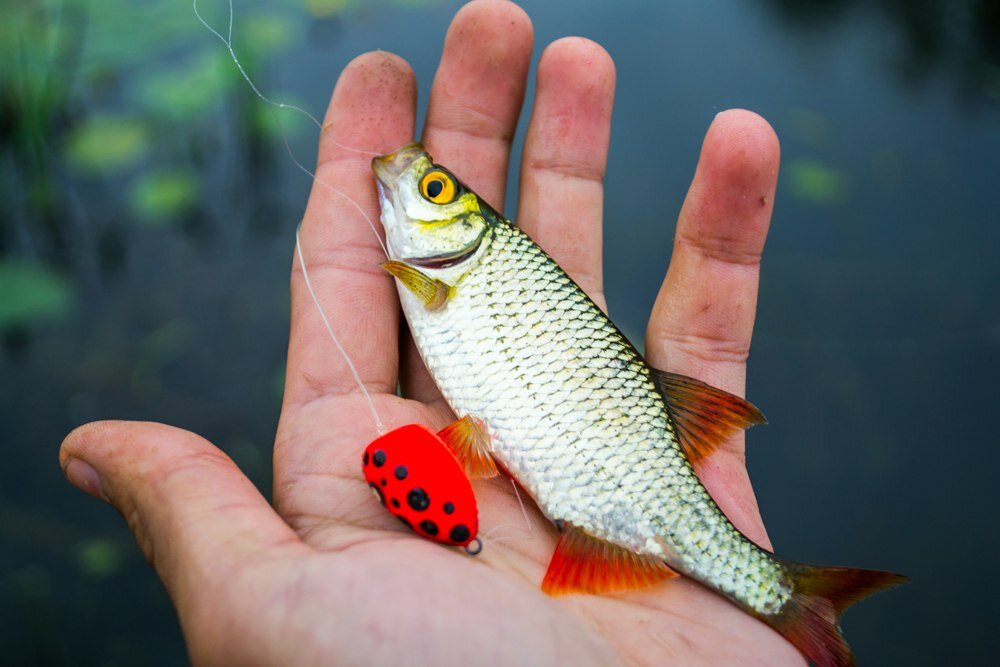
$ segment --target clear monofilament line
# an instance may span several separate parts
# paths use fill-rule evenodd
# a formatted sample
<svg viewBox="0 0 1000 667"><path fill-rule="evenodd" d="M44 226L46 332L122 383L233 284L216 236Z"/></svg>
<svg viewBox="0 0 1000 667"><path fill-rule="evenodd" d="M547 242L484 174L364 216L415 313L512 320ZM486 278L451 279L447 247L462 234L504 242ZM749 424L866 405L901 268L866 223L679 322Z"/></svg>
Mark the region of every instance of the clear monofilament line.
<svg viewBox="0 0 1000 667"><path fill-rule="evenodd" d="M519 526L515 523L505 523L499 524L480 534L479 536L484 544L499 544L517 539L534 539L533 526L515 481L511 477L510 481L524 521L524 526Z"/></svg>
<svg viewBox="0 0 1000 667"><path fill-rule="evenodd" d="M279 125L282 129L281 135L285 146L290 158L297 167L309 176L315 182L326 188L333 193L341 197L355 208L369 226L375 237L383 253L387 259L391 259L386 245L370 217L361 207L356 201L345 193L329 185L321 179L317 178L313 172L299 162L288 143L280 118L275 114L274 116Z"/></svg>
<svg viewBox="0 0 1000 667"><path fill-rule="evenodd" d="M278 124L284 145L292 162L312 180L338 195L351 204L368 224L387 258L389 255L386 246L372 220L354 199L320 179L297 159L289 143L282 122L275 109L291 109L308 117L322 132L324 129L320 122L309 112L297 106L276 102L268 98L258 89L239 60L232 45L234 17L234 10L232 0L228 1L229 11L227 37L225 37L205 20L199 12L197 0L192 0L193 11L199 21L225 45L234 63L245 80L257 97L268 105L272 115ZM385 433L386 429L375 407L374 402L353 362L338 338L312 285L301 245L299 227L295 232L296 244L296 252L307 289L334 344L344 360L367 403L377 430L381 434ZM347 146L331 138L326 139L345 151L377 156L378 152L359 149Z"/></svg>
<svg viewBox="0 0 1000 667"><path fill-rule="evenodd" d="M492 546L517 540L532 539L530 533L525 537L524 529L513 524L499 524L478 535L484 546Z"/></svg>
<svg viewBox="0 0 1000 667"><path fill-rule="evenodd" d="M234 13L232 0L228 0L229 13L227 38L214 28L203 18L198 9L198 0L192 0L193 11L200 23L221 41L226 47L234 63L245 80L257 97L270 106L272 115L279 126L284 144L290 158L296 166L310 177L313 182L318 183L351 204L365 220L375 236L385 256L390 258L386 245L370 217L354 199L320 179L297 159L288 142L286 133L280 118L274 109L289 109L299 112L311 120L322 132L325 128L311 113L300 107L271 100L259 90L239 60L232 44ZM373 156L378 156L378 152L351 147L343 144L329 136L326 140L346 151Z"/></svg>
<svg viewBox="0 0 1000 667"><path fill-rule="evenodd" d="M529 536L532 532L532 525L523 501L519 492L517 483L512 477L510 481L520 508L525 524L525 529Z"/></svg>
<svg viewBox="0 0 1000 667"><path fill-rule="evenodd" d="M297 106L274 101L263 94L254 83L238 59L232 44L232 38L234 18L233 0L228 0L229 6L228 29L228 38L224 36L213 27L203 18L198 9L198 0L192 0L193 11L199 21L226 46L234 63L245 80L256 95L265 102L281 109L290 109L300 112L311 120L316 126L322 130L322 124L310 113L306 110ZM370 152L359 149L355 149L345 146L340 146L345 149L365 153Z"/></svg>
<svg viewBox="0 0 1000 667"><path fill-rule="evenodd" d="M304 257L300 239L300 225L295 234L296 242L296 251L306 287L331 338L346 363L367 403L379 434L386 434L386 429L375 407L374 402L349 355L337 337L321 303L312 285Z"/></svg>

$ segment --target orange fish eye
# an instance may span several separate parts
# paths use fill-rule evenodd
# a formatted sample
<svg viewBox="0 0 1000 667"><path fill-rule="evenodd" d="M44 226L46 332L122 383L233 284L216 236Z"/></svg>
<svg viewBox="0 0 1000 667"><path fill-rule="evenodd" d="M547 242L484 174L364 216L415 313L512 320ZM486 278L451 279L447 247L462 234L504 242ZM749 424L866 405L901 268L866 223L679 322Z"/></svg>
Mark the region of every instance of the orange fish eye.
<svg viewBox="0 0 1000 667"><path fill-rule="evenodd" d="M457 188L455 180L448 174L441 170L435 169L424 175L420 182L420 191L423 197L432 203L441 204L447 204L454 200L457 193Z"/></svg>

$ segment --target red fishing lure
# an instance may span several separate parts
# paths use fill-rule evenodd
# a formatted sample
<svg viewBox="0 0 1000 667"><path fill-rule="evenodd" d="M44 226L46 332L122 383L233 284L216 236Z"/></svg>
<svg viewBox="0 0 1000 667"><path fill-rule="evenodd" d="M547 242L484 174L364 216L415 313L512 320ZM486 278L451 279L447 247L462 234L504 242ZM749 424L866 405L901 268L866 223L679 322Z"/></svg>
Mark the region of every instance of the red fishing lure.
<svg viewBox="0 0 1000 667"><path fill-rule="evenodd" d="M408 424L383 435L367 446L362 457L364 476L377 497L387 510L422 537L446 544L465 547L472 556L480 552L481 544L476 536L478 531L478 507L466 469L443 437L448 428L440 435L419 424Z"/></svg>

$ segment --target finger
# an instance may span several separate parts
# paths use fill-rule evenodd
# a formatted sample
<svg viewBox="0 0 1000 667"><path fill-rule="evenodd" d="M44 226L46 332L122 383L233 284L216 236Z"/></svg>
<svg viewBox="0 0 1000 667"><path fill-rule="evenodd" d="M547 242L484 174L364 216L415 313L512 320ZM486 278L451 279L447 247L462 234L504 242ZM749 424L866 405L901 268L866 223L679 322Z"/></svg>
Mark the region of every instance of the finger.
<svg viewBox="0 0 1000 667"><path fill-rule="evenodd" d="M669 269L654 306L646 337L647 357L653 366L692 376L731 392L744 395L746 366L756 308L760 259L772 212L780 152L777 138L767 122L749 111L733 110L719 114L707 132L695 176L679 216ZM742 436L704 462L698 472L710 492L737 527L759 541L766 539L746 471Z"/></svg>
<svg viewBox="0 0 1000 667"><path fill-rule="evenodd" d="M247 568L280 555L293 555L310 551L278 516L254 486L225 454L195 434L160 424L132 422L95 422L78 428L67 436L60 449L60 462L67 477L76 486L111 503L125 517L140 547L163 581L182 618Z"/></svg>
<svg viewBox="0 0 1000 667"><path fill-rule="evenodd" d="M520 7L506 0L474 0L463 7L456 15L448 31L440 63L431 90L423 142L435 160L451 169L474 191L498 210L502 210L510 148L524 96L533 40L532 26L527 15Z"/></svg>
<svg viewBox="0 0 1000 667"><path fill-rule="evenodd" d="M603 181L606 166L615 81L615 69L611 58L601 46L584 38L571 37L556 41L545 50L539 63L534 108L527 132L520 174L520 198L517 224L547 251L601 307L605 307L602 277L602 227Z"/></svg>
<svg viewBox="0 0 1000 667"><path fill-rule="evenodd" d="M510 148L524 96L533 40L530 18L518 6L505 0L474 0L463 7L456 15L448 31L439 67L432 86L423 142L435 161L449 168L467 185L488 203L502 212ZM404 395L428 402L440 402L440 395L422 364L412 342L404 341L401 379Z"/></svg>
<svg viewBox="0 0 1000 667"><path fill-rule="evenodd" d="M318 167L300 233L302 251L311 282L338 338L370 391L392 393L396 389L398 305L394 284L378 266L385 258L378 238L378 204L368 151L386 153L412 140L416 87L413 74L407 62L389 53L378 52L361 55L346 67L336 85L320 139ZM293 263L291 291L291 324L285 399L285 409L293 409L318 396L358 391L357 385L342 355L338 352L307 289L297 256Z"/></svg>

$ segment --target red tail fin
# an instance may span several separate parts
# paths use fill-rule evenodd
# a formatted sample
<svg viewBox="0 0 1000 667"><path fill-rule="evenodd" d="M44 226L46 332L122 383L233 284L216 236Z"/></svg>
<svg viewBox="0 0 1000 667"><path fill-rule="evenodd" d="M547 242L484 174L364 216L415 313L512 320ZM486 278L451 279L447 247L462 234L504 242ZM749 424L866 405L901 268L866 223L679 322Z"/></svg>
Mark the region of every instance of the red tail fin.
<svg viewBox="0 0 1000 667"><path fill-rule="evenodd" d="M789 574L794 584L794 595L778 615L761 617L790 641L818 667L852 667L856 661L837 624L841 613L852 604L872 594L909 581L905 576L881 571L835 567L825 568L789 563Z"/></svg>

